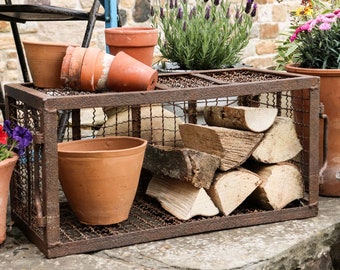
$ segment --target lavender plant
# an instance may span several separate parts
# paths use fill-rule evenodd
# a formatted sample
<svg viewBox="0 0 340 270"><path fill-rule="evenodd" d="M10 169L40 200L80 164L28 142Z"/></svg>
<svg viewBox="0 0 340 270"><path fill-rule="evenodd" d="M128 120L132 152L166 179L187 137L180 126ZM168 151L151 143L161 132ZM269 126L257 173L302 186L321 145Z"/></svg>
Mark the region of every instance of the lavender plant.
<svg viewBox="0 0 340 270"><path fill-rule="evenodd" d="M253 0L248 0L245 7L242 5L233 5L227 0L198 0L191 4L186 0L169 0L165 5L151 8L151 20L154 27L158 27L160 31L158 42L159 48L164 58L176 63L183 69L188 69L197 70L230 67L240 62L240 57L241 51L248 45L252 26L252 19L256 14L256 5Z"/></svg>

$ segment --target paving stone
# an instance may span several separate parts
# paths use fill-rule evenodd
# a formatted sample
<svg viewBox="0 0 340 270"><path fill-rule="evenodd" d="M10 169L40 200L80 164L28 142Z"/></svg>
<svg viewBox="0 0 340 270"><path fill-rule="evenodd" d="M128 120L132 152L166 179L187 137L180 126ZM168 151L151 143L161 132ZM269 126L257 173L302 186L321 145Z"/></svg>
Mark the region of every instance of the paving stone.
<svg viewBox="0 0 340 270"><path fill-rule="evenodd" d="M340 233L340 198L321 198L319 215L313 218L226 230L164 240L95 252L87 254L72 255L53 259L48 259L32 244L23 236L22 232L15 227L8 233L6 241L0 249L0 269L14 270L81 269L128 269L146 270L153 269L238 269L255 270L276 269L327 270L340 269L332 267L332 260L335 267L339 267Z"/></svg>

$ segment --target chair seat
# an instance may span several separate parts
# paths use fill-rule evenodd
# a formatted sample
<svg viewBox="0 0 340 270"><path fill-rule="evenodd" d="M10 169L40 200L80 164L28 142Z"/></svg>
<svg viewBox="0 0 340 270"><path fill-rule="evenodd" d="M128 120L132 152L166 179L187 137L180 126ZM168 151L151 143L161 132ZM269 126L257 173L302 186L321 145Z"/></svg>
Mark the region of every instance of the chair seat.
<svg viewBox="0 0 340 270"><path fill-rule="evenodd" d="M12 5L0 5L0 20L24 23L27 21L55 21L78 20L88 20L89 16L88 12L81 11L59 7L46 5L25 5L16 4ZM97 14L96 17L97 20L105 21L105 14Z"/></svg>

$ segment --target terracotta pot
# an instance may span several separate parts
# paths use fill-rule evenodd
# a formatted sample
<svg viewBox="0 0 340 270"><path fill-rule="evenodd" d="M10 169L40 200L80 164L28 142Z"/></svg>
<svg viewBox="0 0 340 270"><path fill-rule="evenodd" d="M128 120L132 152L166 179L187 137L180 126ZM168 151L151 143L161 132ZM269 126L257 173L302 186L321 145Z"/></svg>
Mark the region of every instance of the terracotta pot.
<svg viewBox="0 0 340 270"><path fill-rule="evenodd" d="M340 196L340 142L339 138L340 130L340 105L339 101L340 99L340 69L317 69L301 68L296 65L287 65L285 69L289 72L316 76L320 76L320 101L324 106L324 112L328 117L328 140L327 167L322 171L322 175L320 181L320 195L329 196ZM323 165L323 159L324 153L323 148L324 134L323 129L324 131L323 121L320 121L320 140L319 150L320 154L319 158L320 162L320 170ZM299 95L308 101L308 93L301 91ZM304 136L308 136L307 132L304 130Z"/></svg>
<svg viewBox="0 0 340 270"><path fill-rule="evenodd" d="M0 244L1 244L5 241L6 237L6 227L7 207L9 187L9 186L12 174L13 171L19 156L13 153L13 157L7 159L0 162Z"/></svg>
<svg viewBox="0 0 340 270"><path fill-rule="evenodd" d="M61 185L73 211L81 223L92 225L107 225L121 222L127 219L137 190L141 170L147 141L143 139L132 137L115 137L98 138L89 140L82 140L63 143L58 143L59 178Z"/></svg>
<svg viewBox="0 0 340 270"><path fill-rule="evenodd" d="M119 92L124 91L138 91L153 90L156 85L158 77L158 72L155 70L123 52L119 52L114 58L109 71L107 83L108 90Z"/></svg>
<svg viewBox="0 0 340 270"><path fill-rule="evenodd" d="M116 28L111 28L105 29L105 35L106 43L109 48L111 54L116 55L118 52L123 51L138 60L149 66L152 66L152 61L154 52L154 48L157 44L158 38L158 30L154 28L143 28L139 27L135 28L131 27L120 27Z"/></svg>
<svg viewBox="0 0 340 270"><path fill-rule="evenodd" d="M60 78L62 86L71 88L75 90L92 91L98 90L107 89L107 78L109 69L114 58L114 56L106 53L98 48L85 48L69 46L63 59L61 70L61 78Z"/></svg>
<svg viewBox="0 0 340 270"><path fill-rule="evenodd" d="M26 56L28 64L32 77L34 85L39 88L60 88L61 86L60 80L61 68L62 62L66 52L68 45L59 43L35 42L23 41Z"/></svg>

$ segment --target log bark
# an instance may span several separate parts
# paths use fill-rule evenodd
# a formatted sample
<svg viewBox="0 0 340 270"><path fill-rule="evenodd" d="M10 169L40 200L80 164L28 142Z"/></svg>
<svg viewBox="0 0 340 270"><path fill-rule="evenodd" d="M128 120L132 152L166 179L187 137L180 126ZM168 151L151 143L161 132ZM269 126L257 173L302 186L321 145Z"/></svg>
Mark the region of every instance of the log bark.
<svg viewBox="0 0 340 270"><path fill-rule="evenodd" d="M156 177L152 177L149 184L147 189L146 194L157 199L160 203L163 208L170 213L179 219L183 220L187 220L195 216L201 215L202 216L213 216L218 214L219 212L218 208L215 206L211 199L203 188L197 188L187 182L180 181L172 179L168 179Z"/></svg>
<svg viewBox="0 0 340 270"><path fill-rule="evenodd" d="M187 148L179 148L154 145L148 145L145 154L143 167L151 171L153 175L164 176L183 181L189 182L197 188L209 188L214 178L215 171L216 171L220 164L220 158L216 156L206 153Z"/></svg>
<svg viewBox="0 0 340 270"><path fill-rule="evenodd" d="M256 133L249 131L244 131L219 127L197 125L195 124L181 124L179 126L180 132L184 147L193 149L221 157L220 170L225 171L229 170L240 165L248 159L253 151L260 142L264 135L263 133Z"/></svg>
<svg viewBox="0 0 340 270"><path fill-rule="evenodd" d="M266 210L278 210L283 208L293 201L299 199L303 198L304 194L304 185L302 176L297 166L287 162L271 165L259 164L255 165L257 166L247 167L254 172L258 174L262 182L260 186L251 194L251 199Z"/></svg>
<svg viewBox="0 0 340 270"><path fill-rule="evenodd" d="M260 162L271 164L280 162L287 161L295 157L302 149L302 147L296 132L294 123L292 119L287 117L276 117L275 121L272 127L266 132L262 141L257 147L252 154L252 157L256 160Z"/></svg>
<svg viewBox="0 0 340 270"><path fill-rule="evenodd" d="M261 183L261 181L258 175L246 169L242 168L237 168L237 169L226 172L216 174L215 180L211 188L207 192L215 204L223 214L228 215L234 211Z"/></svg>
<svg viewBox="0 0 340 270"><path fill-rule="evenodd" d="M207 124L211 126L215 126L231 128L251 131L256 132L263 132L272 126L277 115L277 109L275 108L246 107L244 106L206 106L204 109L204 118Z"/></svg>

